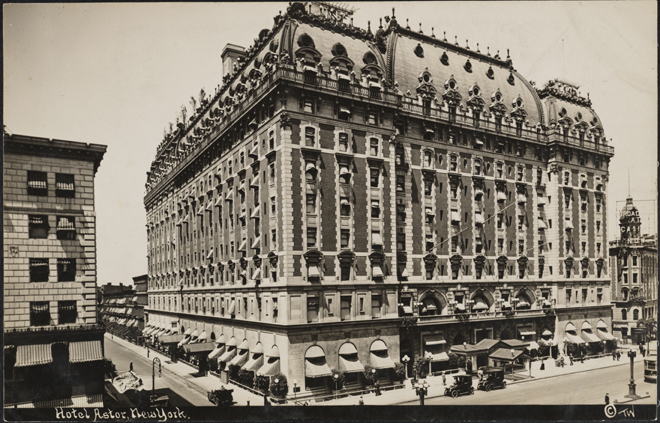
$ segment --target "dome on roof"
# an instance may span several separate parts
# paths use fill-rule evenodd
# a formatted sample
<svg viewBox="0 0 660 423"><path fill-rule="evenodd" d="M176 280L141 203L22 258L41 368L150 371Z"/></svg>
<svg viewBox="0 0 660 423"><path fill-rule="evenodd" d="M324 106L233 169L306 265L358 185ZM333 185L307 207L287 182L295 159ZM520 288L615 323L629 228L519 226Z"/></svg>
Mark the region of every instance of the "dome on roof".
<svg viewBox="0 0 660 423"><path fill-rule="evenodd" d="M571 83L559 80L554 80L546 83L544 87L538 91L543 108L543 112L545 117L544 124L548 126L558 125L566 128L571 132L579 132L601 138L605 135L600 119L591 107L591 102L589 98L582 97L577 91L579 87Z"/></svg>
<svg viewBox="0 0 660 423"><path fill-rule="evenodd" d="M639 215L637 207L633 204L633 200L630 196L626 200L626 205L622 209L620 213L620 222L624 222L628 221L630 217L636 217Z"/></svg>

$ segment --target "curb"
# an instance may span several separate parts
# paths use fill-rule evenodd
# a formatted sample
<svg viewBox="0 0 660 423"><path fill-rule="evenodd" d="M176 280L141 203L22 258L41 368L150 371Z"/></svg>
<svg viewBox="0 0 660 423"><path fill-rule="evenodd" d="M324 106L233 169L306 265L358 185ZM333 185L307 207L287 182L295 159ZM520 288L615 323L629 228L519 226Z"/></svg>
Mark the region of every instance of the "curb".
<svg viewBox="0 0 660 423"><path fill-rule="evenodd" d="M507 384L514 384L523 383L531 381L538 380L549 379L549 378L565 376L575 374L583 373L591 371L599 370L625 365L629 365L629 361L625 363L617 364L610 366L606 366L598 368L580 370L568 373L562 373L564 374L546 376L538 377L534 377L526 379L515 381L507 382Z"/></svg>

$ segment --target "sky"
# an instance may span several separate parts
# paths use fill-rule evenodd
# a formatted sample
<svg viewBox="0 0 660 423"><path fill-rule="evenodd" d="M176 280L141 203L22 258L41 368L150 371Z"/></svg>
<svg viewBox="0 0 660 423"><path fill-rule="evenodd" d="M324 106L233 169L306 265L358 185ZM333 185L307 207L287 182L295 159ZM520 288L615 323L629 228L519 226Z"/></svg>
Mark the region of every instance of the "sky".
<svg viewBox="0 0 660 423"><path fill-rule="evenodd" d="M4 79L4 123L11 133L102 144L109 146L96 177L98 283L132 283L132 277L147 273L147 242L143 198L147 172L168 123L174 121L181 106L202 89L212 93L222 80L221 50L228 43L249 47L262 28L272 28L274 15L285 11L289 3L274 2L266 3L204 3L4 4ZM354 25L366 28L368 19L375 32L379 17L390 16L395 6L398 23L431 32L432 26L437 37L458 38L460 44L499 52L504 56L508 48L516 71L541 87L548 80L559 78L579 84L582 96L588 94L616 153L609 167L608 205L610 239L618 232L616 214L629 194L636 200L646 226L655 231L656 202L657 189L657 3L652 1L522 2L354 2Z"/></svg>

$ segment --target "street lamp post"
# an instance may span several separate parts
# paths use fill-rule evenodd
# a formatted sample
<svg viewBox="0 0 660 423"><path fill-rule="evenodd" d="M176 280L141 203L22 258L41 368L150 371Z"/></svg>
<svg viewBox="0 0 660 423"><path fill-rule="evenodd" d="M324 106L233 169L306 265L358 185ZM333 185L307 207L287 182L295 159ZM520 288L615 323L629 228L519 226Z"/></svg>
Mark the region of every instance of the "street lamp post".
<svg viewBox="0 0 660 423"><path fill-rule="evenodd" d="M405 370L405 379L408 379L408 362L410 361L410 357L406 356L408 355L403 355L405 356L400 360L403 362Z"/></svg>
<svg viewBox="0 0 660 423"><path fill-rule="evenodd" d="M427 351L426 354L426 359L428 360L429 364L429 371L428 375L431 376L432 376L432 363L433 355L432 353Z"/></svg>
<svg viewBox="0 0 660 423"><path fill-rule="evenodd" d="M629 390L629 394L624 397L626 398L630 398L634 400L641 398L636 394L636 385L634 379L634 360L636 356L636 352L631 349L628 352L628 356L630 359L630 377Z"/></svg>
<svg viewBox="0 0 660 423"><path fill-rule="evenodd" d="M512 381L514 378L514 364L515 350L513 349L511 349L511 355L512 359L511 363L512 373Z"/></svg>
<svg viewBox="0 0 660 423"><path fill-rule="evenodd" d="M337 373L336 372L333 376L333 377L335 384L335 399L337 398L338 384L339 374Z"/></svg>
<svg viewBox="0 0 660 423"><path fill-rule="evenodd" d="M297 380L295 379L291 382L293 382L294 390L293 388L294 394L294 404L296 403L297 399L297 390L296 388L297 384Z"/></svg>
<svg viewBox="0 0 660 423"><path fill-rule="evenodd" d="M152 395L156 394L155 393L155 366L157 362L158 364L159 378L161 377L161 362L159 358L155 356L152 362Z"/></svg>
<svg viewBox="0 0 660 423"><path fill-rule="evenodd" d="M416 393L420 398L420 405L423 406L424 404L424 399L425 397L428 393L428 389L430 385L425 380L420 382L416 385Z"/></svg>

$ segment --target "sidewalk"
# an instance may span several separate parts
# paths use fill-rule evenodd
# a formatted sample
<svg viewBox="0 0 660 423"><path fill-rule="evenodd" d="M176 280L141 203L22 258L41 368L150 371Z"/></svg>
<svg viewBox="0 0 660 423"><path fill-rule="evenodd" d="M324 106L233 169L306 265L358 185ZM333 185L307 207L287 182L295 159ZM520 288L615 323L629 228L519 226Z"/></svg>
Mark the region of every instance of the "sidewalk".
<svg viewBox="0 0 660 423"><path fill-rule="evenodd" d="M233 397L234 405L241 405L245 406L249 403L254 406L263 406L264 402L263 397L251 392L245 390L235 385L221 383L219 378L210 375L199 377L192 376L198 374L196 369L182 362L172 363L169 357L159 352L152 349L149 350L149 357L147 358L147 349L134 344L118 337L111 338L110 334L106 332L105 337L110 340L126 348L148 360L153 360L154 357L158 357L161 361L162 369L178 376L182 378L187 386L205 396L206 396L208 391L216 390L223 386L228 389L233 389ZM214 406L209 401L208 406Z"/></svg>
<svg viewBox="0 0 660 423"><path fill-rule="evenodd" d="M637 349L632 345L624 345L619 348L622 352L621 361L614 361L611 355L587 360L583 363L577 362L573 365L567 364L563 367L556 367L553 359L545 359L545 370L540 370L541 361L532 362L531 379L529 375L529 369L514 373L516 380L510 380L511 374L504 375L508 385L544 379L616 366L629 365L630 361L627 355L627 349ZM404 389L383 392L381 396L376 396L372 393L363 396L365 405L391 405L420 400L412 386L410 380L406 380ZM427 377L426 381L430 386L428 390L429 393L426 398L433 398L443 396L445 387L442 382L442 376ZM350 396L319 403L317 405L357 405L359 401L359 396ZM446 386L450 386L453 382L453 375L446 375ZM638 353L635 359L635 363L643 363L643 357ZM473 385L476 390L478 382L475 374Z"/></svg>

